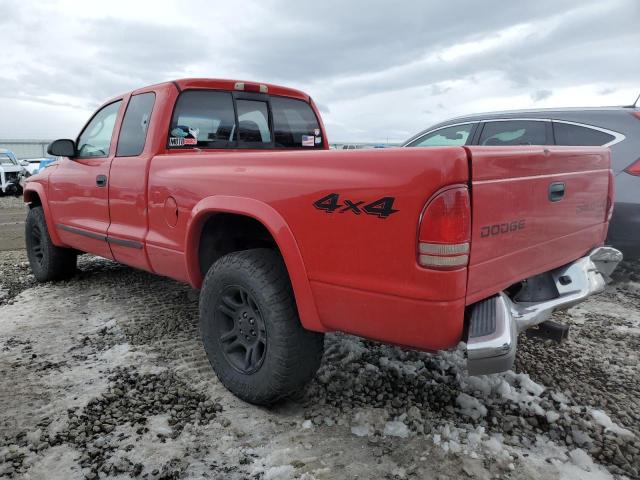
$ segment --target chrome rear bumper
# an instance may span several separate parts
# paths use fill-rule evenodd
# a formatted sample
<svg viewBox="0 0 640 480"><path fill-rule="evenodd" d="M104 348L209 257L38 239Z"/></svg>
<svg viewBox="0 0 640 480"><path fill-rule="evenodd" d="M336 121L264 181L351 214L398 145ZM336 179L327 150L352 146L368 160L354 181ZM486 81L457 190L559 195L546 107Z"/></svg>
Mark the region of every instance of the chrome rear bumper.
<svg viewBox="0 0 640 480"><path fill-rule="evenodd" d="M612 247L600 247L593 250L587 255L569 264L549 272L559 295L553 299L537 302L515 302L503 292L475 304L471 313L467 346L467 368L470 375L478 375L502 372L511 369L515 358L518 333L548 320L554 311L568 308L582 302L591 295L603 291L610 275L622 259L622 253Z"/></svg>

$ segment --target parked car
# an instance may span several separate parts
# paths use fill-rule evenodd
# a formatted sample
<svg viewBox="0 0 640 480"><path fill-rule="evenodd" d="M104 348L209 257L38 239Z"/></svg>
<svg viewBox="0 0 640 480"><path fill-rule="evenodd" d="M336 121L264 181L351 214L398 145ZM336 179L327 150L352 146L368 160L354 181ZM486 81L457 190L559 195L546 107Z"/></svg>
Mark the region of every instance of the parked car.
<svg viewBox="0 0 640 480"><path fill-rule="evenodd" d="M323 354L324 332L337 330L399 345L432 351L454 348L465 340L470 374L486 374L510 369L514 361L518 332L543 323L542 333L563 330L548 321L553 310L567 308L604 289L606 279L622 256L617 250L602 246L606 236L613 190L609 150L599 147L542 147L405 149L331 150L316 106L307 94L286 87L228 80L186 79L151 86L111 99L92 116L76 140L62 139L51 143L48 154L65 157L27 181L24 198L29 205L25 234L29 263L38 282L73 276L78 252L88 252L187 283L200 290L200 327L205 350L221 382L244 401L268 405L303 387L317 371Z"/></svg>
<svg viewBox="0 0 640 480"><path fill-rule="evenodd" d="M35 174L43 167L43 162L48 163L54 160L47 158L32 158L30 159L26 159L20 160L20 163L31 176Z"/></svg>
<svg viewBox="0 0 640 480"><path fill-rule="evenodd" d="M640 109L636 106L618 107L551 109L510 111L479 114L454 118L434 125L407 140L403 146L416 147L455 145L532 145L606 146L612 149L612 165L616 182L615 206L607 242L619 249L629 258L640 258Z"/></svg>
<svg viewBox="0 0 640 480"><path fill-rule="evenodd" d="M0 193L3 194L15 195L21 192L20 181L26 170L20 164L12 151L0 148Z"/></svg>

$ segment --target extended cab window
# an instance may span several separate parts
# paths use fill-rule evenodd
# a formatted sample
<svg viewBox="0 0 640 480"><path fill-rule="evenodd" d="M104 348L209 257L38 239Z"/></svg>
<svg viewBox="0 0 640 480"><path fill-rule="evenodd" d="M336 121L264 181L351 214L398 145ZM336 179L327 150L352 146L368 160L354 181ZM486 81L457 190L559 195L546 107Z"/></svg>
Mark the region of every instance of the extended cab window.
<svg viewBox="0 0 640 480"><path fill-rule="evenodd" d="M136 156L141 154L144 148L151 115L155 99L155 94L151 92L132 96L127 107L120 132L116 153L116 156Z"/></svg>
<svg viewBox="0 0 640 480"><path fill-rule="evenodd" d="M323 140L319 122L311 106L305 101L284 97L263 95L243 94L234 96L231 92L208 90L186 90L178 97L170 127L168 143L169 148L188 148L192 147L209 148L295 148L300 149L323 148Z"/></svg>
<svg viewBox="0 0 640 480"><path fill-rule="evenodd" d="M235 142L236 131L235 116L232 95L228 92L197 90L190 90L182 93L177 100L169 132L169 147L183 148L193 146L204 148L223 148L229 146L230 142Z"/></svg>
<svg viewBox="0 0 640 480"><path fill-rule="evenodd" d="M271 103L273 114L274 134L275 144L276 148L305 148L310 147L321 148L323 147L318 120L309 104L303 101L289 98L275 96L271 98Z"/></svg>
<svg viewBox="0 0 640 480"><path fill-rule="evenodd" d="M78 158L104 157L108 156L113 132L121 101L117 101L104 107L96 113L79 137L77 142Z"/></svg>
<svg viewBox="0 0 640 480"><path fill-rule="evenodd" d="M271 135L269 127L268 106L267 102L263 101L245 100L237 100L236 105L238 118L239 142L250 143L267 144L271 144Z"/></svg>
<svg viewBox="0 0 640 480"><path fill-rule="evenodd" d="M586 127L558 122L554 122L554 132L557 145L572 146L602 146L616 139L613 135Z"/></svg>
<svg viewBox="0 0 640 480"><path fill-rule="evenodd" d="M500 146L505 145L548 145L552 144L547 134L547 122L543 121L517 120L511 121L489 121L485 123L480 139L479 144L482 145Z"/></svg>
<svg viewBox="0 0 640 480"><path fill-rule="evenodd" d="M447 146L461 146L466 144L474 124L463 124L465 125L460 125L442 128L426 134L407 145L409 147Z"/></svg>

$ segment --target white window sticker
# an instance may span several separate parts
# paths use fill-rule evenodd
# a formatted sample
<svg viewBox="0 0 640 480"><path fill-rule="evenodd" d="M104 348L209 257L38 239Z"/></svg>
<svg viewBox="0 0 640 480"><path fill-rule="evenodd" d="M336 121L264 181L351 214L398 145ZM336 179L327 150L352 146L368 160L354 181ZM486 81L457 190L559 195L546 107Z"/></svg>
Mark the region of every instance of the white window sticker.
<svg viewBox="0 0 640 480"><path fill-rule="evenodd" d="M321 144L322 142L322 138L320 136L316 136L315 139L315 144Z"/></svg>
<svg viewBox="0 0 640 480"><path fill-rule="evenodd" d="M177 125L171 132L171 136L169 140L169 146L176 147L187 145L197 145L198 141L197 139L199 132L199 128L194 128L187 126L181 125Z"/></svg>
<svg viewBox="0 0 640 480"><path fill-rule="evenodd" d="M302 135L302 146L311 147L315 146L314 145L314 136L304 135Z"/></svg>
<svg viewBox="0 0 640 480"><path fill-rule="evenodd" d="M314 135L317 136L321 135L320 134L320 129L318 128L317 127L314 131Z"/></svg>

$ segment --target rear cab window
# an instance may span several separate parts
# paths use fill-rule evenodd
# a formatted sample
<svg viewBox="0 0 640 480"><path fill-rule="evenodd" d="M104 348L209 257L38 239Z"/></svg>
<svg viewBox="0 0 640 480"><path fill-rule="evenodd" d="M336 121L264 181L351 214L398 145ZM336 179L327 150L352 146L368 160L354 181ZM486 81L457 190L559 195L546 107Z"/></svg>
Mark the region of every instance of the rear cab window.
<svg viewBox="0 0 640 480"><path fill-rule="evenodd" d="M181 93L176 103L170 127L168 144L169 148L187 148L191 147L208 148L223 148L236 145L236 124L233 100L230 92L199 90L188 90Z"/></svg>
<svg viewBox="0 0 640 480"><path fill-rule="evenodd" d="M273 114L275 145L278 148L322 148L322 139L319 124L315 114L308 103L296 99L281 97L271 97L271 102Z"/></svg>
<svg viewBox="0 0 640 480"><path fill-rule="evenodd" d="M236 103L238 122L238 134L240 143L254 143L260 146L267 146L271 144L271 134L269 126L268 103L263 101L256 101L252 100L238 99Z"/></svg>
<svg viewBox="0 0 640 480"><path fill-rule="evenodd" d="M168 136L168 149L206 148L213 149L238 148L281 149L296 149L307 150L325 148L319 122L309 103L299 99L261 94L239 94L235 96L233 92L213 90L186 90L181 93L176 102Z"/></svg>

